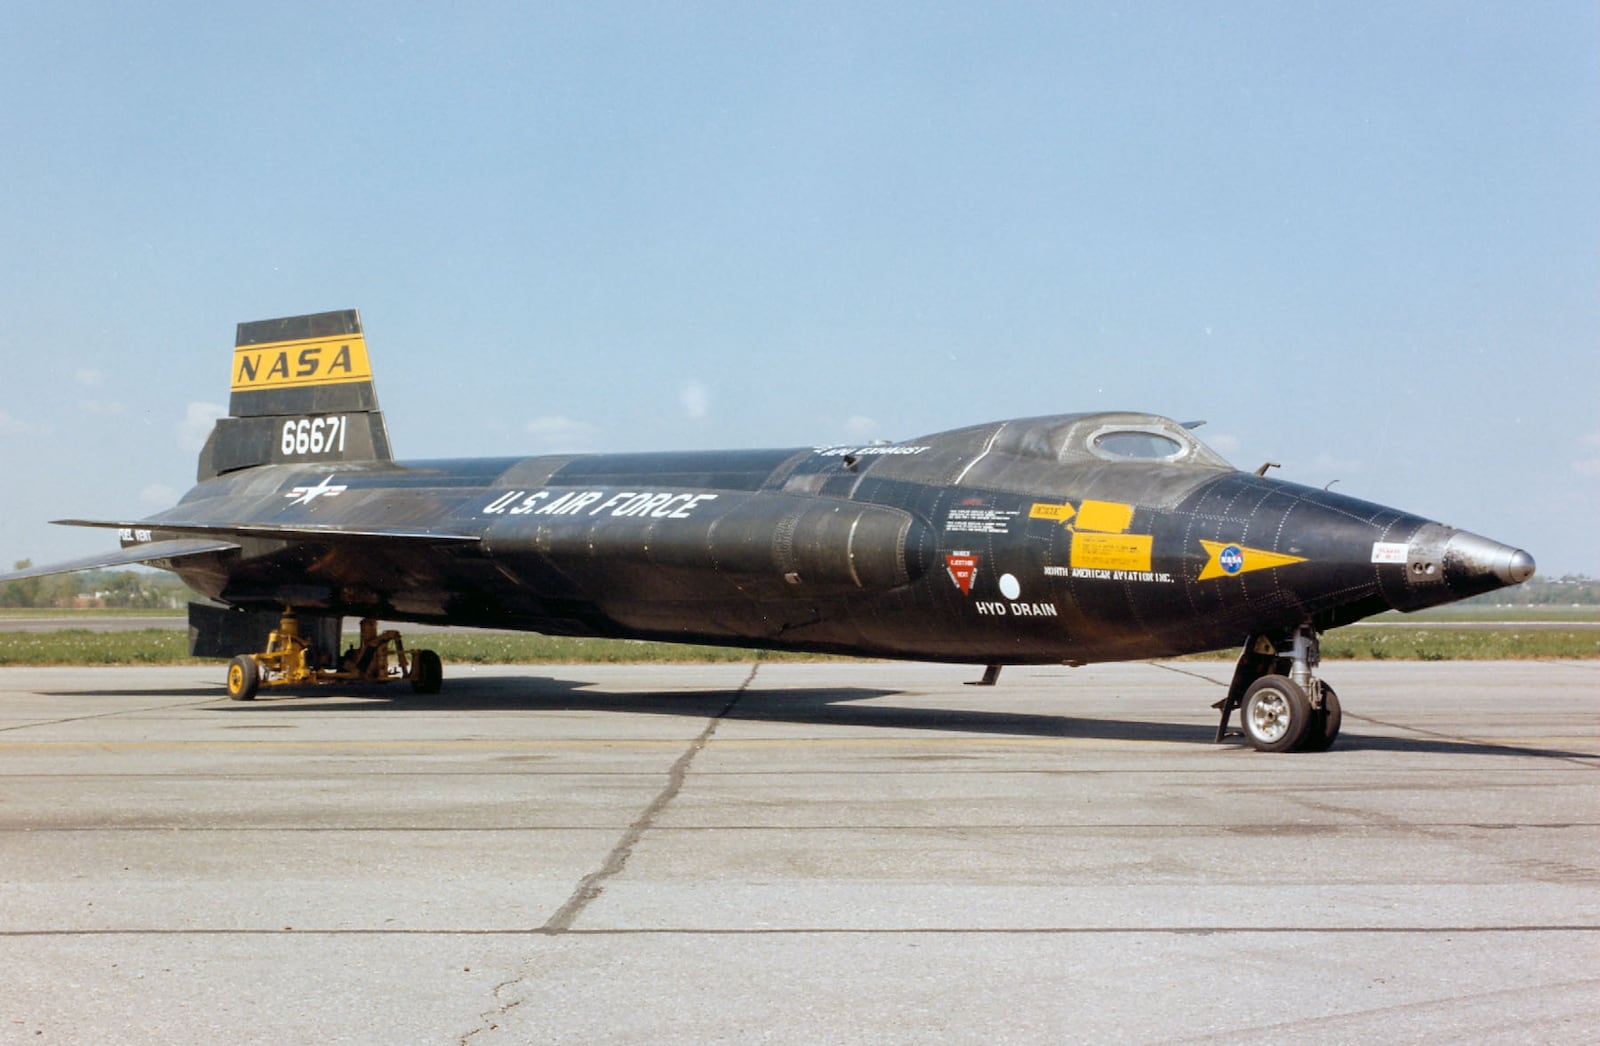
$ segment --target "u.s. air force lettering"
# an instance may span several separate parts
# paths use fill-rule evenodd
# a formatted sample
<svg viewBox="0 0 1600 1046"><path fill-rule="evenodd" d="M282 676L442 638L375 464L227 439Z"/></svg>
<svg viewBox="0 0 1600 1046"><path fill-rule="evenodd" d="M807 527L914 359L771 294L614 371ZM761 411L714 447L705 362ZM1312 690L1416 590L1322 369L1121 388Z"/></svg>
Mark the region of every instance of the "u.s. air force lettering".
<svg viewBox="0 0 1600 1046"><path fill-rule="evenodd" d="M513 490L500 495L479 510L486 515L508 514L513 515L567 516L585 514L591 516L670 518L688 519L698 506L718 498L716 493L587 490L556 493L545 489L532 492Z"/></svg>

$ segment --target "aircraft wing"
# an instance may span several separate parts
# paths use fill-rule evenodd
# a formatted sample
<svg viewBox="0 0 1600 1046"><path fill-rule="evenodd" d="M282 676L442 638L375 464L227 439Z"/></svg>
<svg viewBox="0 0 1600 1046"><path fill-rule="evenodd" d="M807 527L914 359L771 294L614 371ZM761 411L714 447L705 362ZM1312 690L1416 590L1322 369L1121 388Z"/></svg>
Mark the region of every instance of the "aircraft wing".
<svg viewBox="0 0 1600 1046"><path fill-rule="evenodd" d="M215 538L181 538L147 543L58 563L32 567L0 574L0 583L84 570L141 564L150 565L190 557L228 551L239 547L236 542Z"/></svg>
<svg viewBox="0 0 1600 1046"><path fill-rule="evenodd" d="M164 566L176 560L240 549L239 540L247 538L297 541L312 540L337 541L391 540L454 545L479 543L479 536L424 529L396 528L358 529L337 526L230 523L217 524L194 521L114 521L73 519L52 521L58 524L120 530L153 530L184 535L178 538L142 543L95 555L0 574L0 583L71 572L137 564Z"/></svg>
<svg viewBox="0 0 1600 1046"><path fill-rule="evenodd" d="M445 544L475 544L481 542L481 536L427 528L362 528L339 525L293 524L217 523L173 520L109 521L67 519L51 521L55 524L121 530L128 529L169 532L208 538L227 537L290 540L387 539Z"/></svg>

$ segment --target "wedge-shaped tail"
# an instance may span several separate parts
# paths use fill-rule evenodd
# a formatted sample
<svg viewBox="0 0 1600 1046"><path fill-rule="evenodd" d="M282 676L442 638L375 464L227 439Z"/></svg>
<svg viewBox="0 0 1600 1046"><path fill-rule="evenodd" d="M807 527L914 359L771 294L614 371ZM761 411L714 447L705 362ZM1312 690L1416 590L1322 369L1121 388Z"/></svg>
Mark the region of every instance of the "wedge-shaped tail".
<svg viewBox="0 0 1600 1046"><path fill-rule="evenodd" d="M233 356L229 416L218 421L200 455L197 476L200 482L231 471L267 464L311 464L392 460L386 428L378 403L358 311L346 310L238 324Z"/></svg>

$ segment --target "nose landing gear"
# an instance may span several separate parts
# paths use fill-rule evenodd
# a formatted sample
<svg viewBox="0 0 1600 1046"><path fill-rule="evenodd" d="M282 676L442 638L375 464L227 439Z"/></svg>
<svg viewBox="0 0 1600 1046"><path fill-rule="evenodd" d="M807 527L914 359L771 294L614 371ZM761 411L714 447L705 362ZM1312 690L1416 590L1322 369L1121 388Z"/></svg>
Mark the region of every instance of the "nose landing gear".
<svg viewBox="0 0 1600 1046"><path fill-rule="evenodd" d="M276 630L270 633L265 652L238 655L230 663L226 680L228 695L234 700L253 700L261 686L269 688L347 683L385 683L402 679L409 680L415 693L436 694L442 686L442 665L438 654L425 648L408 655L399 632L392 630L378 632L376 618L361 619L359 641L336 658L331 651L320 651L300 633L294 612L286 609Z"/></svg>
<svg viewBox="0 0 1600 1046"><path fill-rule="evenodd" d="M1335 690L1315 676L1314 670L1321 660L1317 633L1308 623L1295 630L1287 654L1265 636L1253 636L1240 656L1227 696L1213 706L1222 710L1216 741L1224 739L1232 710L1239 709L1242 730L1247 741L1259 751L1325 751L1336 741L1342 722L1342 711Z"/></svg>

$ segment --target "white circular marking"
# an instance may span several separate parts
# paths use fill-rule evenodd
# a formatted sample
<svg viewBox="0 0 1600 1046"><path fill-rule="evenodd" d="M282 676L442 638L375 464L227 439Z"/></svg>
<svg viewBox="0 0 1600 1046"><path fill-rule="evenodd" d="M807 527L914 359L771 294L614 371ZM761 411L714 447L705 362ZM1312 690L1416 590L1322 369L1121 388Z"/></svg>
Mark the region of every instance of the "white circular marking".
<svg viewBox="0 0 1600 1046"><path fill-rule="evenodd" d="M999 580L999 585L1002 595L1009 600L1016 600L1021 595L1021 587L1019 581L1014 575L1008 573L1002 575Z"/></svg>

